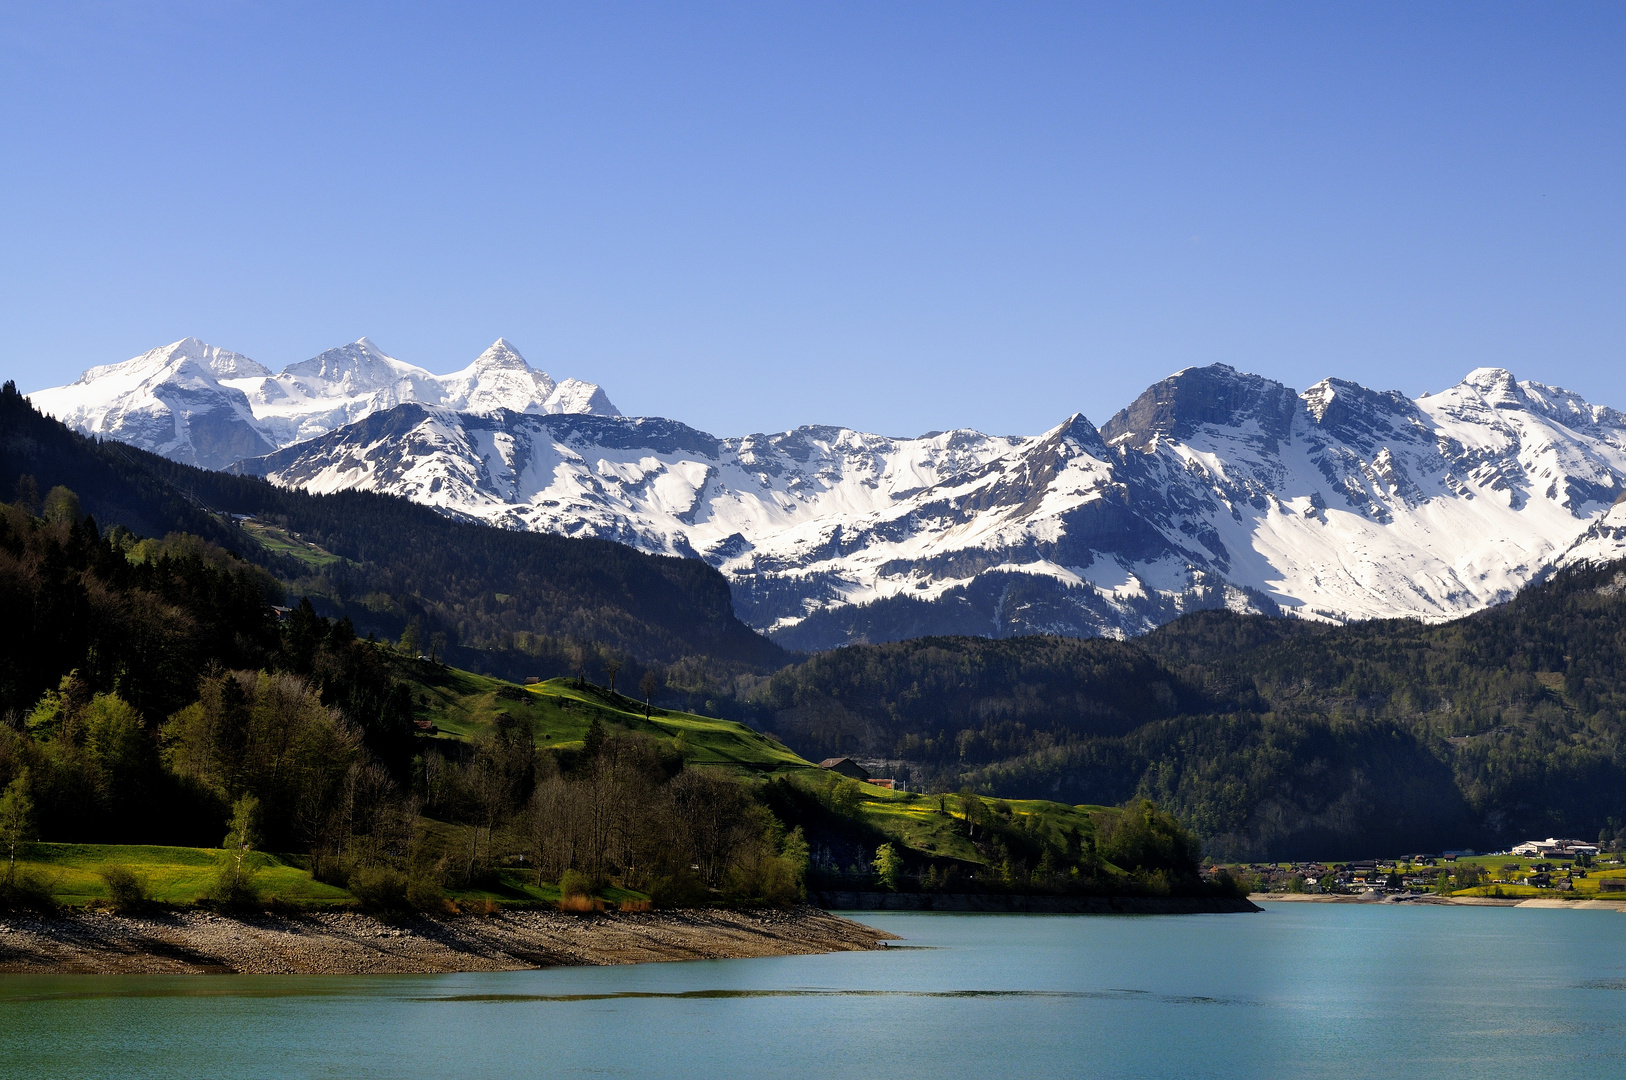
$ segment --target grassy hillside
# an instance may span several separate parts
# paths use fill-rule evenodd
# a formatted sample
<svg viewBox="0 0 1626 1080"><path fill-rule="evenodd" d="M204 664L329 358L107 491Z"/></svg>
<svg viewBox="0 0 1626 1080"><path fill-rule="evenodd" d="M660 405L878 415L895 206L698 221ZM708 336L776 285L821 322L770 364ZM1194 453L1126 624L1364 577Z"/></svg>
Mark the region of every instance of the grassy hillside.
<svg viewBox="0 0 1626 1080"><path fill-rule="evenodd" d="M969 872L990 865L990 849L980 848L967 833L964 807L958 797L905 792L848 781L821 770L774 738L732 721L654 707L646 720L644 704L590 683L579 687L572 679L556 679L525 686L422 661L399 661L396 674L410 685L420 716L435 723L441 740L468 741L492 730L500 712L522 718L531 726L537 746L567 753L580 750L589 725L596 718L610 729L673 741L689 766L722 766L743 777L786 784L795 796L770 791L770 803L788 825L802 825L813 840L841 853L831 857L842 865L869 862L880 843L893 843L910 863L924 866L938 860L959 863ZM1038 799L992 801L989 810L1003 830L1023 837L1063 838L1070 829L1093 835L1109 831L1120 810L1102 806L1075 806ZM832 792L839 786L847 795L838 801Z"/></svg>
<svg viewBox="0 0 1626 1080"><path fill-rule="evenodd" d="M72 844L33 843L24 846L17 863L18 877L44 890L55 904L73 908L111 902L113 893L101 874L115 868L129 870L139 878L152 903L186 907L207 899L225 852L219 849L144 845ZM315 879L307 869L308 859L254 851L248 857L253 887L262 902L305 908L354 908L367 906L354 891ZM472 887L446 890L447 899L465 909L478 911L485 905L551 905L560 901L558 884L538 881L533 873L506 869L491 880ZM594 894L607 905L646 903L648 895L608 884ZM454 846L461 841L455 827L428 820L425 824L428 842Z"/></svg>
<svg viewBox="0 0 1626 1080"><path fill-rule="evenodd" d="M654 707L646 719L644 703L587 682L579 687L573 679L557 678L530 685L522 685L429 662L402 660L395 665L396 676L410 687L419 717L434 722L444 739L468 740L489 729L500 712L526 719L534 730L536 746L559 750L579 750L593 718L622 731L680 742L687 765L727 765L762 773L814 767L775 738L763 735L738 722Z"/></svg>

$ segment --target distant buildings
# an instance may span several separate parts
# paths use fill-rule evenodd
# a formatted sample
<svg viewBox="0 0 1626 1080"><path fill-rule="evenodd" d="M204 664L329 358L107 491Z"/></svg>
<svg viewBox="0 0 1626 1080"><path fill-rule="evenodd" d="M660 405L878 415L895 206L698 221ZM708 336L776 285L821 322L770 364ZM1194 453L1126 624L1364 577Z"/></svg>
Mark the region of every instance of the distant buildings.
<svg viewBox="0 0 1626 1080"><path fill-rule="evenodd" d="M1545 840L1530 840L1513 847L1509 853L1514 856L1534 858L1571 857L1582 855L1594 856L1600 851L1596 844L1574 839L1549 838Z"/></svg>

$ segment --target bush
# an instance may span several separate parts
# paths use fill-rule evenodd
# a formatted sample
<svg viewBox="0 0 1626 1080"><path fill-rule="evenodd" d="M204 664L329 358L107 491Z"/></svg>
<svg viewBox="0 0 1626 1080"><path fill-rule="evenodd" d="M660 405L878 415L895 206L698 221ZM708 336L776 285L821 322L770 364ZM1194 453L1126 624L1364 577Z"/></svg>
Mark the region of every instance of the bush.
<svg viewBox="0 0 1626 1080"><path fill-rule="evenodd" d="M109 903L113 911L122 914L134 913L147 909L151 904L151 896L145 880L128 867L120 865L111 865L98 872L109 892Z"/></svg>
<svg viewBox="0 0 1626 1080"><path fill-rule="evenodd" d="M562 895L558 903L558 910L575 913L590 913L604 910L604 902L588 896L574 895Z"/></svg>
<svg viewBox="0 0 1626 1080"><path fill-rule="evenodd" d="M562 875L559 882L561 898L580 897L590 897L594 891L593 882L585 875L573 869L566 869Z"/></svg>
<svg viewBox="0 0 1626 1080"><path fill-rule="evenodd" d="M261 900L259 892L254 882L254 869L245 863L240 865L232 855L228 854L221 862L215 878L200 900L208 905L224 909L236 909L258 907Z"/></svg>
<svg viewBox="0 0 1626 1080"><path fill-rule="evenodd" d="M349 890L360 902L363 910L375 913L389 913L404 912L410 909L408 897L408 882L404 875L390 867L374 866L363 866L353 870L349 876Z"/></svg>
<svg viewBox="0 0 1626 1080"><path fill-rule="evenodd" d="M1232 898L1246 899L1249 894L1249 890L1246 883L1233 876L1230 870L1222 867L1213 876L1209 881L1210 890L1217 896Z"/></svg>
<svg viewBox="0 0 1626 1080"><path fill-rule="evenodd" d="M439 876L429 873L419 873L409 878L406 888L406 900L411 907L427 914L446 914L452 910Z"/></svg>
<svg viewBox="0 0 1626 1080"><path fill-rule="evenodd" d="M701 907L709 901L710 893L704 881L691 871L683 870L673 875L656 877L651 883L648 890L652 901L656 906L667 908Z"/></svg>
<svg viewBox="0 0 1626 1080"><path fill-rule="evenodd" d="M760 888L761 898L769 904L777 906L788 906L796 904L806 897L799 868L791 860L781 857L767 860Z"/></svg>

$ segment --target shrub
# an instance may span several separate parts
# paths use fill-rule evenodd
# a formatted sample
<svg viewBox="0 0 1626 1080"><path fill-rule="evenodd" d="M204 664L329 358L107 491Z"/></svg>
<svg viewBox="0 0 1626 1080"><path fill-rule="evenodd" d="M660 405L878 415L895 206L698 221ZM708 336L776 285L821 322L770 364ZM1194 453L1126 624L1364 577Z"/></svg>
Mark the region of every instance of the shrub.
<svg viewBox="0 0 1626 1080"><path fill-rule="evenodd" d="M419 873L409 878L406 888L406 900L411 907L427 914L448 914L452 909L441 882L438 876L430 873Z"/></svg>
<svg viewBox="0 0 1626 1080"><path fill-rule="evenodd" d="M145 880L128 867L120 865L111 865L98 872L109 892L109 903L113 911L122 914L139 912L151 905L151 896Z"/></svg>
<svg viewBox="0 0 1626 1080"><path fill-rule="evenodd" d="M220 863L215 879L199 900L209 905L225 909L257 907L260 903L260 894L254 882L254 869L245 863L240 863L229 853Z"/></svg>
<svg viewBox="0 0 1626 1080"><path fill-rule="evenodd" d="M705 904L711 897L705 882L691 871L683 870L673 875L656 877L651 883L648 890L652 901L656 906L667 908L699 907Z"/></svg>
<svg viewBox="0 0 1626 1080"><path fill-rule="evenodd" d="M559 882L561 898L579 897L589 897L594 890L592 881L585 875L573 869L566 869L562 875Z"/></svg>
<svg viewBox="0 0 1626 1080"><path fill-rule="evenodd" d="M1214 874L1209 883L1213 894L1224 897L1245 899L1248 895L1248 888L1246 883L1233 876L1230 870L1222 867Z"/></svg>
<svg viewBox="0 0 1626 1080"><path fill-rule="evenodd" d="M784 857L777 857L766 861L760 885L760 896L766 903L777 906L790 906L804 899L805 895L800 873L794 863Z"/></svg>
<svg viewBox="0 0 1626 1080"><path fill-rule="evenodd" d="M349 890L360 902L363 910L375 913L404 912L410 909L408 897L408 882L404 875L390 867L376 866L364 866L356 868L349 876Z"/></svg>

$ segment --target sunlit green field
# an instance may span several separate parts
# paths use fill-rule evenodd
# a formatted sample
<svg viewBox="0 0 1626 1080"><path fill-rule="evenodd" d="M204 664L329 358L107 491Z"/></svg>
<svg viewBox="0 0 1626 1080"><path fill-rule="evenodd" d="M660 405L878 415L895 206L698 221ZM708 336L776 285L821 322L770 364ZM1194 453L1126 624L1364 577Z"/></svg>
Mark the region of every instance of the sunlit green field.
<svg viewBox="0 0 1626 1080"><path fill-rule="evenodd" d="M401 663L399 675L409 683L421 717L432 720L445 738L470 739L494 723L499 712L529 721L538 746L562 749L579 748L594 717L623 731L676 740L682 736L685 760L692 764L742 765L757 771L812 768L812 764L777 741L740 723L652 707L646 719L644 703L590 684L578 689L574 680L562 678L525 686L456 669L416 662Z"/></svg>
<svg viewBox="0 0 1626 1080"><path fill-rule="evenodd" d="M18 861L18 874L31 877L48 889L59 903L78 906L109 898L109 891L98 873L112 866L125 866L142 878L152 899L161 903L192 904L205 894L216 876L224 852L214 849L135 845L36 844L27 845ZM347 903L353 899L347 891L314 880L308 872L274 855L254 851L247 858L254 869L253 884L263 897L305 904Z"/></svg>
<svg viewBox="0 0 1626 1080"><path fill-rule="evenodd" d="M958 831L963 820L957 797L894 791L868 784L858 784L860 814L865 821L897 843L930 855L977 863L986 861L967 838ZM1071 826L1087 833L1099 816L1119 813L1115 808L1069 805L1041 800L1015 800L985 799L989 812L1002 817L1008 809L1010 820L1059 835ZM797 778L805 782L818 783L823 777Z"/></svg>
<svg viewBox="0 0 1626 1080"><path fill-rule="evenodd" d="M317 568L341 561L338 557L313 544L297 539L281 529L257 520L250 519L239 523L244 530L266 549L274 554L291 556Z"/></svg>

